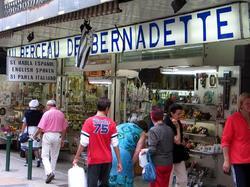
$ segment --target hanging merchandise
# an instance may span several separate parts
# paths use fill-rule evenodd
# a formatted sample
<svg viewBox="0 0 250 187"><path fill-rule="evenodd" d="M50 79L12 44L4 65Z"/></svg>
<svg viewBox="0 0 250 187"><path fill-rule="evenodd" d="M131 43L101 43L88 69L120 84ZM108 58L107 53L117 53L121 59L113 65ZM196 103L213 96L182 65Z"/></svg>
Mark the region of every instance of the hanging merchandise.
<svg viewBox="0 0 250 187"><path fill-rule="evenodd" d="M149 91L144 82L141 86L137 80L135 79L131 79L133 80L128 80L127 89L127 102L128 100L126 107L127 105L127 117L128 121L133 122L131 121L136 121L144 119L144 117L148 115L150 110L151 104L151 103L149 100Z"/></svg>

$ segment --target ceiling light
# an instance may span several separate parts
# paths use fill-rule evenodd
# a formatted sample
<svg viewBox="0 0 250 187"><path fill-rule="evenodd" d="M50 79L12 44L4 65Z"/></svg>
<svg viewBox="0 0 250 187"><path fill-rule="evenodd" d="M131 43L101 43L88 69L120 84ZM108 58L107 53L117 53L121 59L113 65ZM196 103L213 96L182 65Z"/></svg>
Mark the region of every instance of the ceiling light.
<svg viewBox="0 0 250 187"><path fill-rule="evenodd" d="M177 67L181 68L187 68L191 66L188 65L181 65Z"/></svg>
<svg viewBox="0 0 250 187"><path fill-rule="evenodd" d="M174 11L174 13L176 13L186 4L186 0L173 0L171 4L172 7Z"/></svg>
<svg viewBox="0 0 250 187"><path fill-rule="evenodd" d="M154 53L161 52L174 51L177 49L173 48L167 48L165 49L160 49L156 50L144 51L142 52L149 53Z"/></svg>
<svg viewBox="0 0 250 187"><path fill-rule="evenodd" d="M184 75L194 75L198 73L198 74L201 73L215 73L217 72L217 68L215 67L204 66L200 67L189 67L185 68L181 67L173 67L165 68L161 68L161 74L167 74Z"/></svg>
<svg viewBox="0 0 250 187"><path fill-rule="evenodd" d="M180 75L193 75L196 73L189 71L183 71L177 70L179 71L174 71L170 72L172 71L167 71L163 70L162 72L161 70L161 74L165 74Z"/></svg>
<svg viewBox="0 0 250 187"><path fill-rule="evenodd" d="M204 46L202 45L196 45L192 46L188 46L181 48L184 49L189 49L202 48Z"/></svg>
<svg viewBox="0 0 250 187"><path fill-rule="evenodd" d="M88 80L89 84L93 84L104 85L111 85L112 83L113 82L109 79L100 77L88 77Z"/></svg>
<svg viewBox="0 0 250 187"><path fill-rule="evenodd" d="M125 70L121 69L117 71L116 74L118 77L126 77L131 79L132 78L137 78L139 73L137 71L133 70L126 70L128 69Z"/></svg>
<svg viewBox="0 0 250 187"><path fill-rule="evenodd" d="M66 11L62 10L58 12L58 15L61 15L65 13L65 12Z"/></svg>
<svg viewBox="0 0 250 187"><path fill-rule="evenodd" d="M43 15L42 17L40 17L39 16L38 21L40 21L44 19Z"/></svg>

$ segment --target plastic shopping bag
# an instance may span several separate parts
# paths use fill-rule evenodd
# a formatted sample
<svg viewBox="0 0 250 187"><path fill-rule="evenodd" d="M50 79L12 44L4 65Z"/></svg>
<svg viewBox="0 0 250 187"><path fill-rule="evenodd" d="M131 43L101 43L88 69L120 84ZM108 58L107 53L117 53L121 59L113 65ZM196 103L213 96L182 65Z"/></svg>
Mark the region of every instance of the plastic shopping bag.
<svg viewBox="0 0 250 187"><path fill-rule="evenodd" d="M74 166L70 169L68 171L68 186L71 187L87 187L87 177L85 172L84 169L76 165L77 166Z"/></svg>
<svg viewBox="0 0 250 187"><path fill-rule="evenodd" d="M139 156L139 163L140 167L144 168L148 162L147 156L148 155L144 153L143 155L140 151Z"/></svg>

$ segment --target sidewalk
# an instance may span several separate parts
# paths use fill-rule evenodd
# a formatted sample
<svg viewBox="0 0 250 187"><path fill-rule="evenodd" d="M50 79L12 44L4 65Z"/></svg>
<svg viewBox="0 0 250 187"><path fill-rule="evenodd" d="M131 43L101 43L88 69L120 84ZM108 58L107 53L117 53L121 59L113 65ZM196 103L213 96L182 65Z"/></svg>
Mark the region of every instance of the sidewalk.
<svg viewBox="0 0 250 187"><path fill-rule="evenodd" d="M5 162L6 158L5 154L5 150L0 150L0 187L6 186L7 187L45 187L43 186L50 187L67 187L67 172L70 167L71 167L71 163L70 163L59 161L57 166L57 170L55 174L55 180L54 180L49 184L45 184L45 179L46 179L43 167L38 168L35 166L35 162L33 162L32 173L32 180L28 180L27 177L28 168L24 166L24 159L19 157L18 153L14 152L11 152L10 169L10 171L5 171Z"/></svg>
<svg viewBox="0 0 250 187"><path fill-rule="evenodd" d="M28 180L27 177L27 167L24 166L24 159L19 157L19 154L15 152L11 152L10 169L10 171L5 171L5 161L6 159L5 150L0 150L0 187L68 187L67 182L68 178L67 173L68 169L72 166L70 162L66 161L59 160L57 166L57 170L55 174L55 180L53 180L50 184L46 184L45 181L46 178L44 172L43 166L42 165L39 169L35 166L35 162L33 162L32 173L32 180ZM136 177L135 182L135 187L141 187L148 186L148 184L143 182L140 177Z"/></svg>

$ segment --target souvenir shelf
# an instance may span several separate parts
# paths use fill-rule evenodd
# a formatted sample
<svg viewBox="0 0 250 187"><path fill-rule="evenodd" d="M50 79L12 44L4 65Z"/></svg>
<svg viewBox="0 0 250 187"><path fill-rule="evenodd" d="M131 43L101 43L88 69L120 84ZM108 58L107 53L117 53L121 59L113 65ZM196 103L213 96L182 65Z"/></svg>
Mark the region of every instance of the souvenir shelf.
<svg viewBox="0 0 250 187"><path fill-rule="evenodd" d="M77 149L77 145L79 142L80 133L83 123L88 117L93 116L96 112L96 106L97 100L100 96L104 96L106 90L96 85L92 85L88 84L86 77L82 74L69 74L61 79L66 84L57 89L62 89L62 91L57 91L61 93L63 98L62 105L63 110L64 108L65 115L69 123L69 127L67 139L68 139L69 147L71 153L75 153Z"/></svg>
<svg viewBox="0 0 250 187"><path fill-rule="evenodd" d="M183 107L185 112L184 118L182 121L184 129L184 137L186 141L186 145L190 150L190 158L189 162L193 162L197 163L201 166L205 167L207 171L210 171L215 174L212 176L210 175L205 175L200 178L198 176L192 174L197 173L195 169L189 169L189 180L192 183L200 184L201 186L205 184L210 180L215 181L218 164L219 157L222 155L222 151L220 143L220 139L218 131L219 125L219 121L217 121L217 105L212 104L180 103Z"/></svg>
<svg viewBox="0 0 250 187"><path fill-rule="evenodd" d="M126 108L126 112L127 120L130 121L138 120L142 120L147 116L149 115L151 105L152 105L150 100L149 99L149 90L143 83L140 87L136 87L136 82L131 80L129 81L128 82L127 89ZM123 110L123 106L119 109Z"/></svg>

